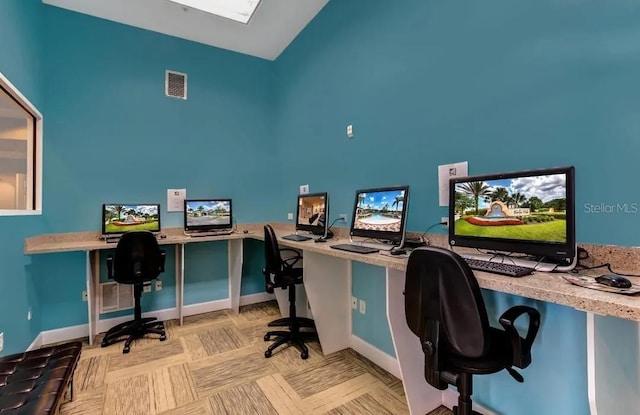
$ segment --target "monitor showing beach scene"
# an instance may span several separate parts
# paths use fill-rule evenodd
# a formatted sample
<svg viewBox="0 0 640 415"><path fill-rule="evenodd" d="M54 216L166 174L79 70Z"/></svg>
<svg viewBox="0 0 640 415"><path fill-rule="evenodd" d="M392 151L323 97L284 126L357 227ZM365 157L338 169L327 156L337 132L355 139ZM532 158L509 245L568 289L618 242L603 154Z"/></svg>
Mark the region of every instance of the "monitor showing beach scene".
<svg viewBox="0 0 640 415"><path fill-rule="evenodd" d="M326 209L326 199L325 194L319 194L315 195L300 195L298 198L298 202L297 225L325 226L324 225L326 221L325 215Z"/></svg>
<svg viewBox="0 0 640 415"><path fill-rule="evenodd" d="M223 200L185 200L185 215L187 228L194 227L202 228L203 227L231 227L232 220L231 211L231 200L227 199Z"/></svg>
<svg viewBox="0 0 640 415"><path fill-rule="evenodd" d="M155 232L160 232L160 216L158 204L104 204L102 217L103 225L103 234L119 234L131 231L145 230Z"/></svg>
<svg viewBox="0 0 640 415"><path fill-rule="evenodd" d="M455 183L454 232L456 236L465 236L562 243L567 241L567 174L548 174L480 181L464 181Z"/></svg>
<svg viewBox="0 0 640 415"><path fill-rule="evenodd" d="M377 231L388 232L401 232L402 222L405 206L405 190L397 189L396 190L362 191L357 194L356 207L354 217L353 230L359 230Z"/></svg>

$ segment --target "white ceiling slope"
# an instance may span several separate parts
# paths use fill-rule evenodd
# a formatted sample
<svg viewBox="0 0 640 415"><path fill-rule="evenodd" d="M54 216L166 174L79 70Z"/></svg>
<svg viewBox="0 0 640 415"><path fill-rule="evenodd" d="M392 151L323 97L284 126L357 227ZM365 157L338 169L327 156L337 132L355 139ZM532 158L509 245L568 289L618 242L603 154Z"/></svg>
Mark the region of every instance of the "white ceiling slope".
<svg viewBox="0 0 640 415"><path fill-rule="evenodd" d="M187 8L167 0L42 0L46 4L145 29L194 41L229 50L270 60L275 60L311 20L316 16L329 0L262 0L248 24L241 23L197 10Z"/></svg>

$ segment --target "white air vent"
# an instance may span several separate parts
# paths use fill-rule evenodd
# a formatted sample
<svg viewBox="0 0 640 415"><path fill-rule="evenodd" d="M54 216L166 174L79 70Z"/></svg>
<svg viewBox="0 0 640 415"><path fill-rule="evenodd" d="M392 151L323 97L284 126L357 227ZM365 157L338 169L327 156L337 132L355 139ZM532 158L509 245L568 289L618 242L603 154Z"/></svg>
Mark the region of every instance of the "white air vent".
<svg viewBox="0 0 640 415"><path fill-rule="evenodd" d="M130 309L134 307L133 290L133 285L125 284L119 284L115 282L106 282L100 284L101 291L100 300L100 314L121 310Z"/></svg>
<svg viewBox="0 0 640 415"><path fill-rule="evenodd" d="M187 100L187 74L166 70L165 88L165 92L166 96L171 97Z"/></svg>

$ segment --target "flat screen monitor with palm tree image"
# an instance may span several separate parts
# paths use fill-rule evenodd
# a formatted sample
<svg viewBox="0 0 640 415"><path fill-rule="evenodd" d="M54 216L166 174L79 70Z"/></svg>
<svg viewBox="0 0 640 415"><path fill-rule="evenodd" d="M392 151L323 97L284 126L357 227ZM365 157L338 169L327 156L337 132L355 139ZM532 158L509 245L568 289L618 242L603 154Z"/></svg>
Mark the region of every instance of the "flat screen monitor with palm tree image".
<svg viewBox="0 0 640 415"><path fill-rule="evenodd" d="M402 245L404 240L409 190L409 186L395 186L391 187L358 190L355 197L353 216L350 233L352 237L362 237L378 241L389 242L394 245Z"/></svg>
<svg viewBox="0 0 640 415"><path fill-rule="evenodd" d="M541 170L536 170L458 178L452 179L450 185L449 223L454 225L449 227L449 236L451 247L467 247L542 257L567 265L573 261L576 255L575 232L574 167L563 167Z"/></svg>
<svg viewBox="0 0 640 415"><path fill-rule="evenodd" d="M160 204L103 204L102 213L102 235L106 237L117 237L129 231L134 231L145 230L153 232L160 232Z"/></svg>

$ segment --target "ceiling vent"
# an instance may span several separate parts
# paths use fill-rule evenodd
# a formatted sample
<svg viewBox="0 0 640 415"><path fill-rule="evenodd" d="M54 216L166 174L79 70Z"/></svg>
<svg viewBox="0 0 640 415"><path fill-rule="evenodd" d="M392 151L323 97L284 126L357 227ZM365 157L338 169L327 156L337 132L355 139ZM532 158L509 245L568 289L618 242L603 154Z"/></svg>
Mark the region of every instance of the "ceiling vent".
<svg viewBox="0 0 640 415"><path fill-rule="evenodd" d="M166 96L186 100L187 98L187 74L166 70L165 88L165 92Z"/></svg>

